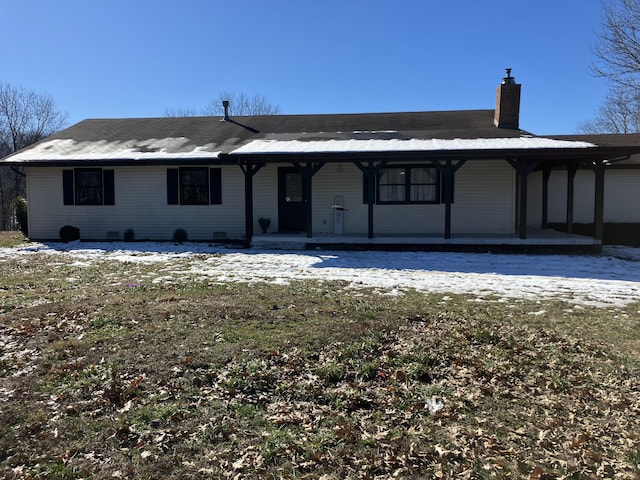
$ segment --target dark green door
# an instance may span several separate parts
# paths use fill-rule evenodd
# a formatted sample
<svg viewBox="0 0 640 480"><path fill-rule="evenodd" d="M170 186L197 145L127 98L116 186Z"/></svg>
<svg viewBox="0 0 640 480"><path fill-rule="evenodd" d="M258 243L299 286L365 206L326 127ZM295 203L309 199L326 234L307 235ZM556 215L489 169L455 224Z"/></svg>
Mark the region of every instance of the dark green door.
<svg viewBox="0 0 640 480"><path fill-rule="evenodd" d="M279 232L287 233L304 232L306 228L306 209L304 201L304 189L303 175L297 168L289 167L280 167L278 170L278 195L279 201L278 214Z"/></svg>

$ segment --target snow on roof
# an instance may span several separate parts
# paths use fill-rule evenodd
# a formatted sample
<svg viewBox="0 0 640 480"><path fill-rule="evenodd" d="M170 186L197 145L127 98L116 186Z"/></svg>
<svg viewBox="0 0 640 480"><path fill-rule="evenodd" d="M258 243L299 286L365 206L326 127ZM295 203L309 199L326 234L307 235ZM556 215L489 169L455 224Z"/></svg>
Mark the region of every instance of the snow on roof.
<svg viewBox="0 0 640 480"><path fill-rule="evenodd" d="M140 141L134 140L124 141L106 141L108 140L78 142L71 139L54 139L41 142L7 159L7 161L64 160L113 160L128 159L135 160L158 159L203 158L217 158L220 152L214 143L200 146L196 146L183 136L176 138L150 139Z"/></svg>
<svg viewBox="0 0 640 480"><path fill-rule="evenodd" d="M399 151L461 150L544 149L589 148L598 146L592 143L580 141L571 141L537 137L520 137L518 138L487 138L465 139L415 139L403 140L399 139L339 140L306 141L294 140L254 140L230 153L235 154L282 153L311 153L334 152L376 152Z"/></svg>

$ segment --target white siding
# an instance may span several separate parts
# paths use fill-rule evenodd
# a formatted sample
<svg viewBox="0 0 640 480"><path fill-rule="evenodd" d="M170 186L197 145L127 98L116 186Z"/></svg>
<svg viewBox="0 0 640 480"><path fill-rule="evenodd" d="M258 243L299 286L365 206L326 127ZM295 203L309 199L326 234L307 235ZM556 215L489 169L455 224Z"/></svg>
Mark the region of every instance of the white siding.
<svg viewBox="0 0 640 480"><path fill-rule="evenodd" d="M362 201L363 196L362 187L362 173L356 166L350 163L339 164L327 163L313 176L312 193L312 229L315 234L332 234L334 230L334 198L341 195L344 200L344 205L347 209L344 213L344 234L367 233L367 206ZM254 177L254 218L266 217L271 219L270 232L275 232L279 230L278 213L278 167L291 167L291 164L273 164L263 167Z"/></svg>
<svg viewBox="0 0 640 480"><path fill-rule="evenodd" d="M486 161L482 162L468 162L456 173L455 200L452 206L452 233L512 233L514 229L514 170L506 161ZM327 163L314 175L312 188L313 220L313 234L330 234L334 232L334 198L341 195L344 199L344 234L367 234L368 205L363 202L363 174L353 163ZM444 205L440 204L414 205L374 205L374 233L380 235L406 234L444 234ZM269 165L261 169L254 177L254 218L271 217L271 231L278 231L277 173L278 165Z"/></svg>
<svg viewBox="0 0 640 480"><path fill-rule="evenodd" d="M534 172L528 175L527 196L527 226L534 228L541 228L542 220L542 172L538 171L539 172Z"/></svg>
<svg viewBox="0 0 640 480"><path fill-rule="evenodd" d="M468 161L458 170L455 180L455 194L452 206L452 234L461 233L502 234L513 233L515 229L515 171L504 159L494 161Z"/></svg>
<svg viewBox="0 0 640 480"><path fill-rule="evenodd" d="M62 168L28 168L30 229L32 239L58 239L61 226L72 225L80 229L82 239L108 239L115 231L120 239L126 229L133 228L137 240L171 240L175 229L184 228L192 240L211 240L223 233L226 238L239 240L244 238L244 175L238 166L222 166L222 204L203 206L166 205L166 167L114 167L115 206L64 206L63 201ZM503 161L466 162L456 175L455 200L452 206L452 233L511 233L514 229L514 171L508 163ZM313 234L332 234L334 230L334 198L340 195L344 200L344 235L367 234L368 205L363 202L363 174L353 163L326 163L313 178ZM374 205L374 231L375 235L414 234L444 234L444 204L426 205ZM278 167L292 164L267 165L254 174L254 232L260 232L257 221L261 217L271 218L270 232L278 232Z"/></svg>
<svg viewBox="0 0 640 480"><path fill-rule="evenodd" d="M640 170L606 170L605 177L604 221L615 223L640 223ZM595 189L595 173L590 170L579 170L576 174L574 181L574 223L593 223L594 219ZM567 187L567 170L552 170L549 180L549 200L548 221L552 223L566 223ZM532 226L540 226L541 221L542 189L542 175L539 171L529 176L528 219L528 224Z"/></svg>
<svg viewBox="0 0 640 480"><path fill-rule="evenodd" d="M604 216L606 222L631 223L640 223L640 170L607 170L605 173L605 201Z"/></svg>
<svg viewBox="0 0 640 480"><path fill-rule="evenodd" d="M640 222L640 170L606 170L605 177L604 221L618 223L633 223ZM574 223L592 223L594 219L594 209L595 173L589 170L581 170L576 173L574 188ZM549 180L549 222L564 223L566 219L567 172L563 170L557 171L553 170Z"/></svg>
<svg viewBox="0 0 640 480"><path fill-rule="evenodd" d="M111 232L118 232L120 239L126 229L133 228L137 240L171 240L177 227L185 229L192 240L212 240L215 232L224 232L227 238L242 239L244 232L244 183L242 171L236 166L222 167L222 205L193 206L167 205L166 188L166 167L146 167L114 167L115 206L83 206L63 205L62 168L29 168L27 173L29 184L29 199L30 237L34 239L58 239L61 226L70 225L80 228L81 239L108 239Z"/></svg>
<svg viewBox="0 0 640 480"><path fill-rule="evenodd" d="M335 212L333 208L335 196L343 196L345 210L343 211L344 219L344 234L363 234L367 232L368 226L368 213L367 204L363 202L363 174L353 163L328 163L313 177L313 231L319 233L334 233L334 224Z"/></svg>
<svg viewBox="0 0 640 480"><path fill-rule="evenodd" d="M255 222L254 228L255 232L261 232L256 220L262 217L271 219L271 223L269 228L269 232L277 232L279 228L278 223L278 184L277 167L273 165L262 167L253 177L253 210ZM242 188L244 193L244 185Z"/></svg>

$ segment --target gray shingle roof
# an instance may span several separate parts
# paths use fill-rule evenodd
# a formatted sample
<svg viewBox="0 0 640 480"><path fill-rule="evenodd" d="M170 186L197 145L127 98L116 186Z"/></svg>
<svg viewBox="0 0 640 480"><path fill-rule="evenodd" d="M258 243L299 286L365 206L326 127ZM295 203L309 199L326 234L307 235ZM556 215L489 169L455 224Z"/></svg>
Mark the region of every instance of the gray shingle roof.
<svg viewBox="0 0 640 480"><path fill-rule="evenodd" d="M9 157L9 161L20 162L72 159L89 159L130 160L183 158L200 159L217 157L256 139L301 140L354 139L431 139L519 137L521 130L497 129L493 123L494 110L471 110L463 111L305 115L280 115L233 117L228 122L219 117L183 117L104 119L87 119Z"/></svg>
<svg viewBox="0 0 640 480"><path fill-rule="evenodd" d="M509 139L530 138L531 134L518 129L497 128L494 124L494 110L463 110L455 111L304 115L277 115L233 117L226 121L220 117L177 117L110 119L88 119L74 125L2 160L3 162L36 165L80 165L92 162L107 164L152 163L157 164L232 162L238 161L226 155L255 140L294 142L361 140L393 140L387 146L399 140ZM515 142L503 142L504 146L485 149L479 157L476 147L448 147L433 155L443 158L445 153L453 158L515 158L519 155L524 158L551 159L542 142L528 142L539 147L530 147L524 155L524 147L512 146ZM606 152L599 148L591 148L584 161L594 158L606 158L624 151L626 147L617 143ZM577 158L586 153L584 149L570 148L561 153L562 145L556 145L552 155L558 162L563 158ZM360 147L373 142L356 142L355 150L351 147L349 153L353 158L371 155L369 150L356 151ZM587 136L580 138L575 137L563 139L592 142L595 137ZM306 152L307 158L311 159L314 153ZM425 154L418 151L419 159L423 159ZM316 153L326 160L329 155ZM271 154L273 162L278 159L277 155ZM389 159L389 150L382 149ZM401 142L406 147L412 142ZM405 152L406 159L411 153Z"/></svg>

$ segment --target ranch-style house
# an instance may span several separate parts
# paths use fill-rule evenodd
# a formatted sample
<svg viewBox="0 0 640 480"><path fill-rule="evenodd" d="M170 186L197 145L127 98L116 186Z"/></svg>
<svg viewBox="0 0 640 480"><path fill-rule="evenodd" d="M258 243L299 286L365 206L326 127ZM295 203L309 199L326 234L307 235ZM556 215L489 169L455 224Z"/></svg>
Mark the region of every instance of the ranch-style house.
<svg viewBox="0 0 640 480"><path fill-rule="evenodd" d="M640 153L640 145L636 136L539 136L519 128L520 86L508 71L497 89L495 109L477 110L347 114L246 116L197 117L181 117L84 120L2 160L2 164L26 166L29 236L33 240L59 240L62 226L76 227L80 240L122 240L127 232L137 240L172 240L178 228L188 234L188 240L263 245L296 244L306 247L448 249L546 249L599 251L605 222L640 223L638 162L632 156ZM593 224L592 237L572 233L575 222Z"/></svg>

